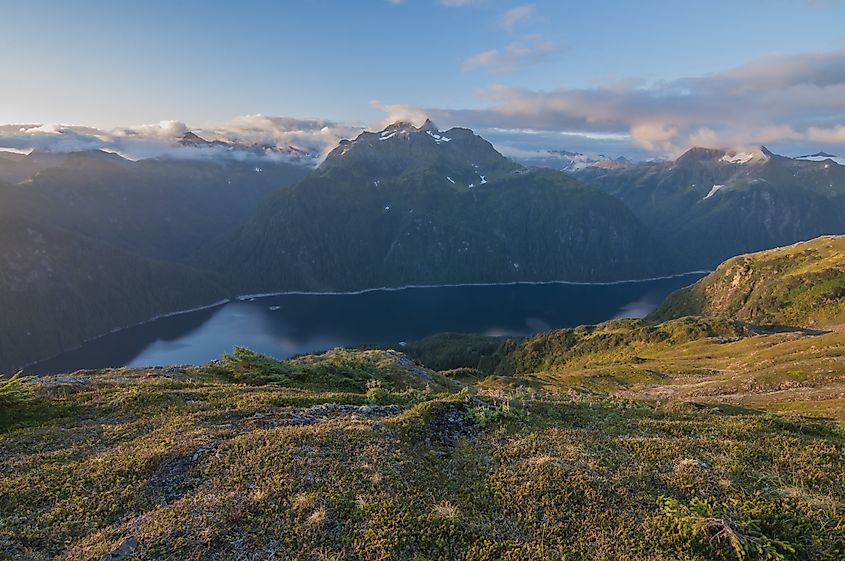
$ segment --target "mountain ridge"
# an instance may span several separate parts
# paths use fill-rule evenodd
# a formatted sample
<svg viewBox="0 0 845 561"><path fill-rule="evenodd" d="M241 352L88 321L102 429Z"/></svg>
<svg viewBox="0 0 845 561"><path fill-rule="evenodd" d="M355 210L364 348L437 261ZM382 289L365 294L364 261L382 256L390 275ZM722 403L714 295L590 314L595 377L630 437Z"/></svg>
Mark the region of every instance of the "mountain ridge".
<svg viewBox="0 0 845 561"><path fill-rule="evenodd" d="M845 167L826 161L808 161L779 156L763 147L752 151L732 151L692 148L672 162L635 164L615 169L588 168L576 174L579 179L624 201L641 221L649 226L654 234L667 242L678 260L691 268L712 268L731 256L775 247L828 234L845 233Z"/></svg>
<svg viewBox="0 0 845 561"><path fill-rule="evenodd" d="M240 290L255 292L287 290L342 290L413 284L439 284L528 280L611 280L651 276L678 271L660 253L661 243L651 238L623 204L554 170L528 169L500 155L491 144L468 129L454 128L441 133L430 121L418 128L401 122L377 132L363 132L354 140L343 140L305 180L274 195L238 233L206 257L207 266L231 266L240 274ZM311 217L321 216L318 224Z"/></svg>

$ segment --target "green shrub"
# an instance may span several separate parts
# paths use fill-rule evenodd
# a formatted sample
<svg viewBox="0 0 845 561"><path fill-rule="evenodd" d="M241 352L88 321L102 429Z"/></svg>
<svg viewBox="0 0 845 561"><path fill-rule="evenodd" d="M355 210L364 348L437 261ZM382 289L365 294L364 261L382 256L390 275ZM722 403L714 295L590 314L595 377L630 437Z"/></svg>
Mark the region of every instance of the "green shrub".
<svg viewBox="0 0 845 561"><path fill-rule="evenodd" d="M681 541L683 551L698 551L712 559L746 561L754 560L769 561L786 561L794 558L796 546L781 539L769 537L762 532L760 521L749 517L745 510L753 508L753 505L745 505L736 499L726 502L720 502L714 498L693 497L687 506L674 498L660 497L657 502L662 509L670 539Z"/></svg>
<svg viewBox="0 0 845 561"><path fill-rule="evenodd" d="M527 411L520 409L512 408L509 401L493 406L487 406L481 405L470 407L466 412L464 416L466 421L479 427L484 428L496 425L501 425L513 421L525 421L527 416Z"/></svg>
<svg viewBox="0 0 845 561"><path fill-rule="evenodd" d="M285 383L292 372L288 364L266 355L260 354L244 347L234 347L232 354L224 354L223 359L224 367L228 375L233 382L254 385L261 385L271 383Z"/></svg>
<svg viewBox="0 0 845 561"><path fill-rule="evenodd" d="M380 403L386 401L390 394L387 390L379 386L375 386L368 389L366 393L367 400L374 403Z"/></svg>
<svg viewBox="0 0 845 561"><path fill-rule="evenodd" d="M34 391L32 381L34 376L22 376L21 373L17 373L9 378L0 378L0 406L5 408L29 402L34 398Z"/></svg>

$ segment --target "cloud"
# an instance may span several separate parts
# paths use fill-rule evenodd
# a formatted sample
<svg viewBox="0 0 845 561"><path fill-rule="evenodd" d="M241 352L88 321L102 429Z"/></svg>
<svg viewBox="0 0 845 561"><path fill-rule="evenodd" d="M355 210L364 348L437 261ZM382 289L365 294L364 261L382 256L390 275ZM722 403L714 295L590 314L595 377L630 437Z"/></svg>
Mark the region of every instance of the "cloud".
<svg viewBox="0 0 845 561"><path fill-rule="evenodd" d="M449 7L458 7L470 5L479 3L484 0L439 0L439 4Z"/></svg>
<svg viewBox="0 0 845 561"><path fill-rule="evenodd" d="M370 128L376 130L380 130L384 128L388 125L400 121L409 122L419 127L430 116L428 112L415 106L407 104L384 104L378 100L374 100L369 103L373 107L384 113L384 118L372 124Z"/></svg>
<svg viewBox="0 0 845 561"><path fill-rule="evenodd" d="M674 155L692 145L703 144L722 147L758 145L762 143L845 143L845 49L789 55L772 54L720 73L655 82L634 78L588 88L563 88L547 91L540 91L494 84L478 91L478 96L489 104L487 108L468 110L427 110L437 119L446 122L460 122L475 128L497 128L629 135L635 146L667 156ZM512 53L496 50L480 53L465 63L465 69L485 67L502 71L541 56L514 49Z"/></svg>
<svg viewBox="0 0 845 561"><path fill-rule="evenodd" d="M258 114L238 117L220 125L194 130L204 138L250 145L265 145L280 148L290 147L315 152L325 152L335 146L340 139L358 134L362 128L354 126L341 124L326 120L313 120L271 116Z"/></svg>
<svg viewBox="0 0 845 561"><path fill-rule="evenodd" d="M515 26L519 23L532 19L536 11L536 4L525 4L516 6L503 14L500 19L500 24L502 28L510 32L512 32Z"/></svg>
<svg viewBox="0 0 845 561"><path fill-rule="evenodd" d="M845 125L837 125L834 127L828 128L810 127L807 131L807 135L810 139L822 142L837 143L841 143L845 144Z"/></svg>
<svg viewBox="0 0 845 561"><path fill-rule="evenodd" d="M492 49L481 52L465 60L462 66L463 71L468 71L483 68L495 73L503 73L516 71L531 65L541 63L546 61L559 51L558 45L543 38L539 35L529 35L522 41L515 41L501 49Z"/></svg>
<svg viewBox="0 0 845 561"><path fill-rule="evenodd" d="M135 126L115 129L112 134L119 137L130 138L153 138L166 140L180 137L187 133L189 129L185 123L174 120L166 120L158 123Z"/></svg>
<svg viewBox="0 0 845 561"><path fill-rule="evenodd" d="M257 156L278 159L296 158L301 160L301 151L307 152L306 163L316 163L343 138L355 136L361 131L361 127L346 125L324 120L310 120L268 116L259 114L242 116L217 125L193 128L182 122L173 120L162 121L158 123L116 128L108 131L82 126L48 124L0 125L0 148L65 152L102 149L116 152L133 159L160 157L191 158L205 158L225 155L236 158L253 157ZM189 130L210 141L218 140L239 146L233 150L222 147L186 148L178 144L178 140Z"/></svg>

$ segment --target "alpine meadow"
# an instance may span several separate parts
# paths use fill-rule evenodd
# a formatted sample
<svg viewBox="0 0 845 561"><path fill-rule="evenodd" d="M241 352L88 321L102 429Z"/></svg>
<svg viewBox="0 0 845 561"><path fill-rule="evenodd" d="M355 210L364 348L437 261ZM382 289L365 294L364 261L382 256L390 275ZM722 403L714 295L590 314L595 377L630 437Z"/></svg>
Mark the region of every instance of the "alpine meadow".
<svg viewBox="0 0 845 561"><path fill-rule="evenodd" d="M0 93L0 561L519 561L845 561L845 47L845 4L837 1L735 0L565 3L542 0L398 0L216 3L0 0L4 78Z"/></svg>

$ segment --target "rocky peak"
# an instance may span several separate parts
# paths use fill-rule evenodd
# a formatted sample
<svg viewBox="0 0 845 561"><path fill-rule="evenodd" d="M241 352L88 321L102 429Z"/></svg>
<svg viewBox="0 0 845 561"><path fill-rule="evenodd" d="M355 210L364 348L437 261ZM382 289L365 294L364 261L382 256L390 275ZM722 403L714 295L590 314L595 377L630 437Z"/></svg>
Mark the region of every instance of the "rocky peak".
<svg viewBox="0 0 845 561"><path fill-rule="evenodd" d="M512 171L522 167L503 156L488 142L467 129L453 128L447 131L440 131L429 118L419 128L406 121L396 122L377 132L363 132L351 141L341 141L320 166L323 170L338 169L363 171L379 179L412 171L434 173L450 183L464 185L468 188L485 184L498 175Z"/></svg>
<svg viewBox="0 0 845 561"><path fill-rule="evenodd" d="M439 132L439 130L432 120L427 118L423 124L418 130L425 132Z"/></svg>
<svg viewBox="0 0 845 561"><path fill-rule="evenodd" d="M203 138L193 132L189 131L184 134L178 141L178 144L185 146L205 146L211 144L210 142Z"/></svg>

